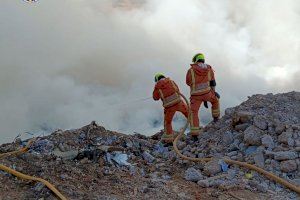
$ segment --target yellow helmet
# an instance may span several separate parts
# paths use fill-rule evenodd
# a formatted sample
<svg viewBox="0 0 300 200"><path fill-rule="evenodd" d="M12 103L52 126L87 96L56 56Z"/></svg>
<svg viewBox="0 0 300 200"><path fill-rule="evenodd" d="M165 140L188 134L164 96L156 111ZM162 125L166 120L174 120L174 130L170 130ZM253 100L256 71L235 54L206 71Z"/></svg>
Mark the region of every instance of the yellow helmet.
<svg viewBox="0 0 300 200"><path fill-rule="evenodd" d="M161 73L156 73L155 76L155 82L157 82L161 79L159 78L165 78L165 76Z"/></svg>
<svg viewBox="0 0 300 200"><path fill-rule="evenodd" d="M197 54L193 57L192 62L195 63L199 61L203 61L204 63L205 59L204 54L200 53Z"/></svg>

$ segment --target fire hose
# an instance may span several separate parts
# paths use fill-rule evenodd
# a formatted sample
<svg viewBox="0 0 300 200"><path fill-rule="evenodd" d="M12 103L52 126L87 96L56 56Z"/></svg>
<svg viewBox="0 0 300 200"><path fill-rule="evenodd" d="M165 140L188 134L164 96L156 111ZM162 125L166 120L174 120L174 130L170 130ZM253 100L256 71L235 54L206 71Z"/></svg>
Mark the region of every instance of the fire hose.
<svg viewBox="0 0 300 200"><path fill-rule="evenodd" d="M236 165L252 170L253 170L263 175L269 179L276 182L281 184L282 185L299 194L300 194L300 187L293 184L284 179L277 176L263 169L251 164L244 162L237 161L225 158L223 158L223 161L227 163L227 164ZM187 121L185 125L180 131L180 132L173 142L173 147L177 155L181 158L185 160L187 160L195 162L208 162L214 159L213 157L203 158L194 158L186 156L181 153L177 147L178 142L184 134L184 133L188 126L190 121L191 109L188 101L186 97L182 94L180 94L188 106L189 114L188 120Z"/></svg>
<svg viewBox="0 0 300 200"><path fill-rule="evenodd" d="M21 179L35 181L43 183L46 187L47 187L61 200L67 200L67 198L62 195L51 183L41 178L36 177L27 175L19 172L15 170L0 164L0 170L4 171L17 177ZM13 156L20 155L28 151L33 143L34 143L35 139L33 139L28 142L28 144L23 148L19 149L19 150L6 153L0 154L0 159L3 158L10 156Z"/></svg>

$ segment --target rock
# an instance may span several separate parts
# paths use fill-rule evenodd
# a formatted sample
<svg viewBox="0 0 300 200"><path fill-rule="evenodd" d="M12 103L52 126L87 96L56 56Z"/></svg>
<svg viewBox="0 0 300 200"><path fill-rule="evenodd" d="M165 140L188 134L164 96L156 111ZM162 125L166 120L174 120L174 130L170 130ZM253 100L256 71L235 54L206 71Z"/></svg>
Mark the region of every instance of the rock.
<svg viewBox="0 0 300 200"><path fill-rule="evenodd" d="M268 125L265 118L261 116L255 116L253 120L253 122L254 126L255 126L260 129L262 130L266 130L268 127Z"/></svg>
<svg viewBox="0 0 300 200"><path fill-rule="evenodd" d="M285 172L287 173L292 172L296 170L297 170L297 164L295 160L286 160L288 161L283 161L280 163L280 167L281 171Z"/></svg>
<svg viewBox="0 0 300 200"><path fill-rule="evenodd" d="M235 113L234 114L233 121L238 121L242 123L246 123L251 121L253 117L253 113L246 111L239 111Z"/></svg>
<svg viewBox="0 0 300 200"><path fill-rule="evenodd" d="M276 170L279 171L280 170L280 166L279 162L275 160L271 160L270 166L272 167L272 170Z"/></svg>
<svg viewBox="0 0 300 200"><path fill-rule="evenodd" d="M295 145L295 140L292 138L288 138L288 142L287 143L289 147L294 147Z"/></svg>
<svg viewBox="0 0 300 200"><path fill-rule="evenodd" d="M278 136L278 142L286 144L288 144L290 138L291 140L292 138L293 133L291 132L283 132L282 134Z"/></svg>
<svg viewBox="0 0 300 200"><path fill-rule="evenodd" d="M250 186L255 188L260 192L264 192L264 193L268 191L268 187L269 187L267 183L265 182L259 183L256 181L250 180L249 183Z"/></svg>
<svg viewBox="0 0 300 200"><path fill-rule="evenodd" d="M255 153L258 147L256 146L249 146L245 151L245 153L247 156Z"/></svg>
<svg viewBox="0 0 300 200"><path fill-rule="evenodd" d="M293 179L292 182L297 185L300 186L300 178L296 179Z"/></svg>
<svg viewBox="0 0 300 200"><path fill-rule="evenodd" d="M276 124L275 133L278 135L282 133L285 129L285 125L281 123L277 123L279 124Z"/></svg>
<svg viewBox="0 0 300 200"><path fill-rule="evenodd" d="M281 151L279 152L275 152L274 155L274 159L279 161L290 160L296 159L298 157L297 153L289 151Z"/></svg>
<svg viewBox="0 0 300 200"><path fill-rule="evenodd" d="M232 143L234 139L233 136L232 132L228 131L227 130L223 136L223 139L224 145L228 145Z"/></svg>
<svg viewBox="0 0 300 200"><path fill-rule="evenodd" d="M261 140L263 133L262 131L254 126L251 126L247 128L244 132L244 142L249 145L259 145L261 144Z"/></svg>
<svg viewBox="0 0 300 200"><path fill-rule="evenodd" d="M33 188L35 192L41 192L44 187L45 189L45 185L43 183L39 182L35 184L34 188Z"/></svg>
<svg viewBox="0 0 300 200"><path fill-rule="evenodd" d="M228 116L232 116L234 112L235 108L228 108L226 109L225 110L225 115Z"/></svg>
<svg viewBox="0 0 300 200"><path fill-rule="evenodd" d="M244 124L240 124L236 125L234 129L237 131L244 131L251 125L248 123L242 123Z"/></svg>
<svg viewBox="0 0 300 200"><path fill-rule="evenodd" d="M167 175L163 175L161 176L163 180L171 180L171 176Z"/></svg>
<svg viewBox="0 0 300 200"><path fill-rule="evenodd" d="M78 150L72 150L64 152L60 151L59 149L55 149L53 152L54 155L61 158L65 160L72 160L76 158L79 152Z"/></svg>
<svg viewBox="0 0 300 200"><path fill-rule="evenodd" d="M295 151L300 152L300 147L296 147L295 150Z"/></svg>
<svg viewBox="0 0 300 200"><path fill-rule="evenodd" d="M190 167L192 168L188 168L185 173L185 180L189 181L198 182L198 181L203 179L203 176L200 171L195 169L196 168Z"/></svg>
<svg viewBox="0 0 300 200"><path fill-rule="evenodd" d="M198 185L204 188L208 188L210 185L208 180L206 178L205 180L201 180L197 182Z"/></svg>
<svg viewBox="0 0 300 200"><path fill-rule="evenodd" d="M237 155L238 153L238 151L233 151L231 152L230 152L226 155L230 157Z"/></svg>
<svg viewBox="0 0 300 200"><path fill-rule="evenodd" d="M300 139L296 139L298 140L295 140L295 145L296 147L300 147Z"/></svg>
<svg viewBox="0 0 300 200"><path fill-rule="evenodd" d="M228 173L228 178L231 179L232 179L236 176L237 172L235 169L230 169L226 172Z"/></svg>
<svg viewBox="0 0 300 200"><path fill-rule="evenodd" d="M267 148L269 149L267 150L271 150L273 149L275 145L273 139L270 135L265 134L265 136L264 134L261 140L262 145Z"/></svg>
<svg viewBox="0 0 300 200"><path fill-rule="evenodd" d="M142 155L144 160L145 160L149 163L153 163L155 160L155 158L149 153L150 152L144 151Z"/></svg>
<svg viewBox="0 0 300 200"><path fill-rule="evenodd" d="M204 173L207 175L212 176L220 172L222 171L220 170L222 170L218 160L214 159L214 160L207 162L204 167Z"/></svg>
<svg viewBox="0 0 300 200"><path fill-rule="evenodd" d="M255 164L259 167L264 168L265 161L263 153L261 151L257 152L254 156L254 158Z"/></svg>

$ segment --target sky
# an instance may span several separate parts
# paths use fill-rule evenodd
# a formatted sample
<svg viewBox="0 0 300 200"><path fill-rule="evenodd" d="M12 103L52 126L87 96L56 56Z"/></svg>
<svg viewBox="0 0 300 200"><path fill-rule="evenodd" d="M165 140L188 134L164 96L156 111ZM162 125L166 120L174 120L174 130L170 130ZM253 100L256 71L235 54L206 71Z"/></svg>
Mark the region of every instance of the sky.
<svg viewBox="0 0 300 200"><path fill-rule="evenodd" d="M93 120L108 129L130 134L135 132L150 135L163 128L163 110L161 104L150 99L154 85L154 74L159 71L177 82L183 94L189 97L189 89L185 84L185 76L194 54L201 52L205 54L207 63L214 67L217 84L217 90L220 94L222 111L229 107L235 106L254 94L277 93L300 90L300 4L298 0L250 0L246 1L234 0L134 0L136 6L131 8L121 7L122 2L115 0L40 0L35 3L28 3L22 0L1 0L0 7L0 143L10 142L19 134L27 132L34 134L48 133L54 130L78 128L89 123ZM202 109L200 116L203 125L211 121L210 110ZM175 129L179 127L182 116L176 115Z"/></svg>

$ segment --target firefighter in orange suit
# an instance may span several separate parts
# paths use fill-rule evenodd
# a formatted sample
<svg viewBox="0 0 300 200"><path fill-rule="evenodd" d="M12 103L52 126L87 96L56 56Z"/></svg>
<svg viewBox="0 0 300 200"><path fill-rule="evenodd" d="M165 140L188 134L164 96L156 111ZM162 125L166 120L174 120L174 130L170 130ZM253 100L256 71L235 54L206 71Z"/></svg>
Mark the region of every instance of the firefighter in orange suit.
<svg viewBox="0 0 300 200"><path fill-rule="evenodd" d="M193 63L187 73L186 78L186 83L190 88L191 95L190 99L191 109L191 120L190 122L191 136L197 137L200 133L201 129L199 123L199 118L198 114L200 107L203 101L207 106L207 102L210 102L212 104L211 111L215 122L219 119L220 115L219 95L215 92L216 80L215 82L214 72L211 66L205 63L205 59L203 54L199 53L193 57Z"/></svg>
<svg viewBox="0 0 300 200"><path fill-rule="evenodd" d="M180 92L178 87L174 81L169 78L166 78L163 74L159 73L158 72L155 76L155 83L156 81L155 87L153 93L153 99L156 101L161 99L163 103L164 111L164 133L162 137L162 142L167 143L172 143L174 139L174 135L172 127L172 120L176 111L178 111L182 113L187 119L188 117L188 108L186 104L180 96Z"/></svg>

